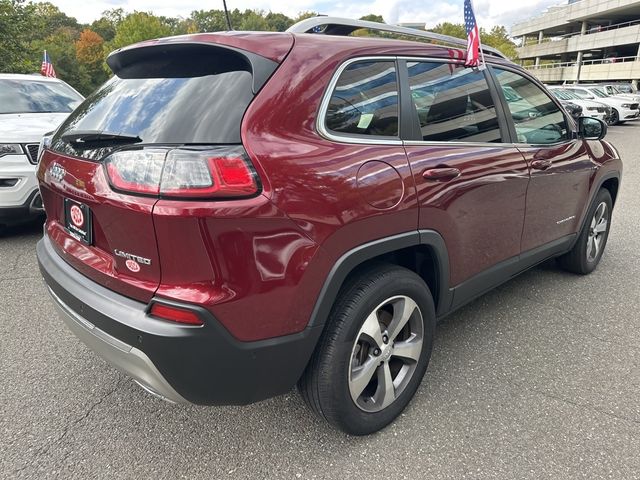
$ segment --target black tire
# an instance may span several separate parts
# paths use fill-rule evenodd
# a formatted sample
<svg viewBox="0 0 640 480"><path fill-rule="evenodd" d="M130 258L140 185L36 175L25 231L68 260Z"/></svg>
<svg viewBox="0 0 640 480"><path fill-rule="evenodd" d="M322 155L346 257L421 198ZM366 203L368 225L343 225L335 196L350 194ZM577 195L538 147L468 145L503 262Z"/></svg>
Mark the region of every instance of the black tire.
<svg viewBox="0 0 640 480"><path fill-rule="evenodd" d="M378 264L363 270L349 280L341 290L332 309L328 322L311 359L297 386L307 405L319 416L346 433L353 435L364 435L373 433L385 427L401 413L414 395L426 371L431 353L436 320L433 299L425 282L415 272L394 265ZM359 339L368 338L361 330L370 314L377 312L374 318L379 319L387 310L377 309L383 305L391 305L390 318L396 318L396 308L406 310L405 303L413 308L413 304L405 298L413 300L418 310L413 309L410 318L406 323L405 335L410 328L422 326L422 340L420 353L414 352L415 359L410 360L411 375L406 375L397 388L392 388L394 400L386 407L382 401L377 406L381 410L373 412L363 410L352 397L352 363ZM389 338L384 334L384 351L376 350L381 357L374 357L375 351L371 350L366 358L374 366L370 369L379 374L384 368L386 361L390 372L392 363L399 361L394 353L386 355L404 340L397 340L400 336L391 338L391 324L386 331L380 323L380 330L389 333ZM377 385L380 377L374 374L368 386ZM400 377L399 370L393 379L395 383ZM403 303L385 304L386 301ZM412 333L409 340L416 337Z"/></svg>
<svg viewBox="0 0 640 480"><path fill-rule="evenodd" d="M619 122L620 124L620 119L618 111L614 108L613 107L609 121L609 125L617 125Z"/></svg>
<svg viewBox="0 0 640 480"><path fill-rule="evenodd" d="M571 272L584 275L592 272L597 266L605 249L610 229L612 214L612 199L608 190L602 188L597 194L587 213L586 220L577 240L572 250L558 259L560 266L564 269ZM594 220L597 210L603 204L605 205L606 227L600 238L596 255L588 255L587 249L591 248L590 253L594 252L590 238L593 234Z"/></svg>

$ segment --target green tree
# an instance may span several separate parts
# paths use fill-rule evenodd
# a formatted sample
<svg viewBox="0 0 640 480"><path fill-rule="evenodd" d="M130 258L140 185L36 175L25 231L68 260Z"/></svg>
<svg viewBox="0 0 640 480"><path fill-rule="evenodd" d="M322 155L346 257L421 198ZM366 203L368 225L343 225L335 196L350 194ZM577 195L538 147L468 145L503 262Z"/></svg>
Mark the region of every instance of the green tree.
<svg viewBox="0 0 640 480"><path fill-rule="evenodd" d="M146 12L135 12L126 16L117 26L116 33L112 41L106 44L107 49L110 51L135 43L145 40L163 37L171 35L171 27L164 22L158 17Z"/></svg>
<svg viewBox="0 0 640 480"><path fill-rule="evenodd" d="M466 39L466 32L465 28L463 24L456 24L448 22L443 22L428 30L429 31L440 34L446 35L463 39Z"/></svg>
<svg viewBox="0 0 640 480"><path fill-rule="evenodd" d="M34 11L38 24L35 38L46 38L61 28L66 28L80 33L81 28L78 22L75 18L68 16L57 7L49 2L43 2L39 3L33 3Z"/></svg>
<svg viewBox="0 0 640 480"><path fill-rule="evenodd" d="M487 33L484 28L480 28L480 34L481 42L485 45L493 47L497 49L509 58L513 60L517 59L517 55L516 46L514 42L510 40L505 26L495 26ZM435 26L430 31L463 39L467 39L466 31L463 24L454 24L449 22L445 22Z"/></svg>
<svg viewBox="0 0 640 480"><path fill-rule="evenodd" d="M375 22L382 23L386 23L381 15L369 14L360 18L360 20L370 21Z"/></svg>
<svg viewBox="0 0 640 480"><path fill-rule="evenodd" d="M31 44L31 37L36 29L35 9L33 4L25 4L24 0L0 0L0 71L16 73L31 73L39 70L41 58L37 58L36 53Z"/></svg>
<svg viewBox="0 0 640 480"><path fill-rule="evenodd" d="M296 23L302 20L313 17L318 16L318 12L310 11L304 11L299 13L297 17L294 19L294 23Z"/></svg>
<svg viewBox="0 0 640 480"><path fill-rule="evenodd" d="M282 32L288 29L294 22L291 18L281 13L277 13L269 12L265 18L269 30Z"/></svg>
<svg viewBox="0 0 640 480"><path fill-rule="evenodd" d="M239 30L248 31L265 31L269 30L269 25L261 11L246 10L243 15L242 23L240 23Z"/></svg>
<svg viewBox="0 0 640 480"><path fill-rule="evenodd" d="M222 10L197 10L191 12L190 18L195 24L197 31L202 32L211 32L227 30L227 25L224 13Z"/></svg>
<svg viewBox="0 0 640 480"><path fill-rule="evenodd" d="M90 26L90 28L102 37L105 42L110 42L115 36L117 27L121 23L125 16L123 8L118 8L104 11L101 17L93 22Z"/></svg>
<svg viewBox="0 0 640 480"><path fill-rule="evenodd" d="M77 59L75 43L79 39L79 35L77 31L70 27L61 27L44 39L33 41L39 51L47 50L55 70L57 77L65 81L73 86L85 95L91 92L94 88L92 80L87 70Z"/></svg>
<svg viewBox="0 0 640 480"><path fill-rule="evenodd" d="M503 26L494 26L488 34L484 34L481 38L484 44L493 47L497 49L511 59L514 60L518 58L516 47L515 43L509 38L506 28Z"/></svg>

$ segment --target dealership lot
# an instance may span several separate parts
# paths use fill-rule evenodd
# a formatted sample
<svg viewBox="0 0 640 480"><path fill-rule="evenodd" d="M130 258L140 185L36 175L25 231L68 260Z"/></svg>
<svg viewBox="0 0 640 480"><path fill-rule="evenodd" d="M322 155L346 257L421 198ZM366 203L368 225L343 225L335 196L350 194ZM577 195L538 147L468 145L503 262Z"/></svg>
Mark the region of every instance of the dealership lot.
<svg viewBox="0 0 640 480"><path fill-rule="evenodd" d="M607 138L618 147L626 164L607 251L596 273L584 278L559 271L551 261L525 274L467 306L439 325L430 368L418 393L404 414L386 430L367 438L352 438L336 432L314 418L295 392L251 406L210 408L169 405L148 395L80 344L57 318L37 269L34 247L41 231L38 226L13 229L0 235L0 429L0 478L434 478L638 478L640 465L640 239L640 122L611 128Z"/></svg>

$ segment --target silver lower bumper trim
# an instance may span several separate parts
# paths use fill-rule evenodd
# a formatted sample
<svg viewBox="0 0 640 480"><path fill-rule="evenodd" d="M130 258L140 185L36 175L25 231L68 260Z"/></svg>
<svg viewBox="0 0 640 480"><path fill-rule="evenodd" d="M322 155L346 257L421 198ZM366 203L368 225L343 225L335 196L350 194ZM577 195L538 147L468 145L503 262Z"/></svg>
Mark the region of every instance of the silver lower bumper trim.
<svg viewBox="0 0 640 480"><path fill-rule="evenodd" d="M119 370L133 378L143 388L156 396L173 403L190 403L173 389L146 354L140 350L125 343L103 331L76 313L49 288L49 292L54 300L55 307L63 320L72 332L93 351L102 357L109 363Z"/></svg>

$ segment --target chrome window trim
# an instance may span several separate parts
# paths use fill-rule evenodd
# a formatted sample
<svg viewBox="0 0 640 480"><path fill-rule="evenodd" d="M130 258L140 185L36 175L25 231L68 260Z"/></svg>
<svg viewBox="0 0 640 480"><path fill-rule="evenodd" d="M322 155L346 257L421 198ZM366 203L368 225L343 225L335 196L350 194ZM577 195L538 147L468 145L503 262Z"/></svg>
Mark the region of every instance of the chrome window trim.
<svg viewBox="0 0 640 480"><path fill-rule="evenodd" d="M325 91L316 120L316 127L318 132L322 137L335 142L353 144L376 145L393 145L398 146L403 144L400 137L364 136L366 135L358 136L344 135L333 132L326 127L326 115L330 101L338 81L341 75L347 67L357 62L380 61L393 62L396 75L396 79L398 98L400 94L400 87L397 78L397 56L366 56L362 57L355 57L347 60L340 65L333 75ZM398 100L398 129L400 125L400 103Z"/></svg>
<svg viewBox="0 0 640 480"><path fill-rule="evenodd" d="M397 70L397 60L442 63L452 63L462 65L463 60L435 57L381 55L374 56L354 57L343 62L335 72L324 93L316 121L316 127L320 135L328 140L346 144L404 146L445 146L468 147L515 148L521 147L536 148L556 147L576 140L571 138L551 144L505 143L450 141L429 141L393 139L382 137L375 137L367 138L336 134L327 129L325 123L326 114L331 97L341 74L350 65L359 61L395 61ZM523 73L509 65L497 64L496 67L507 69L515 73ZM524 78L532 79L525 73ZM399 110L399 119L401 114Z"/></svg>
<svg viewBox="0 0 640 480"><path fill-rule="evenodd" d="M481 147L504 148L513 148L517 144L500 142L501 143L481 142L472 142L450 141L419 141L409 140L402 143L406 146L444 146L467 147Z"/></svg>
<svg viewBox="0 0 640 480"><path fill-rule="evenodd" d="M361 61L392 61L396 62L395 68L397 73L397 60L423 62L463 64L463 60L435 57L381 55L379 56L367 56L350 58L342 63L334 73L323 95L316 121L316 128L319 134L324 138L331 141L348 144L402 146L438 146L481 147L504 148L513 148L519 145L523 146L527 144L504 143L449 141L427 141L395 139L371 136L371 138L357 137L332 133L325 125L326 115L329 103L341 74L349 65ZM401 114L399 105L399 119Z"/></svg>

